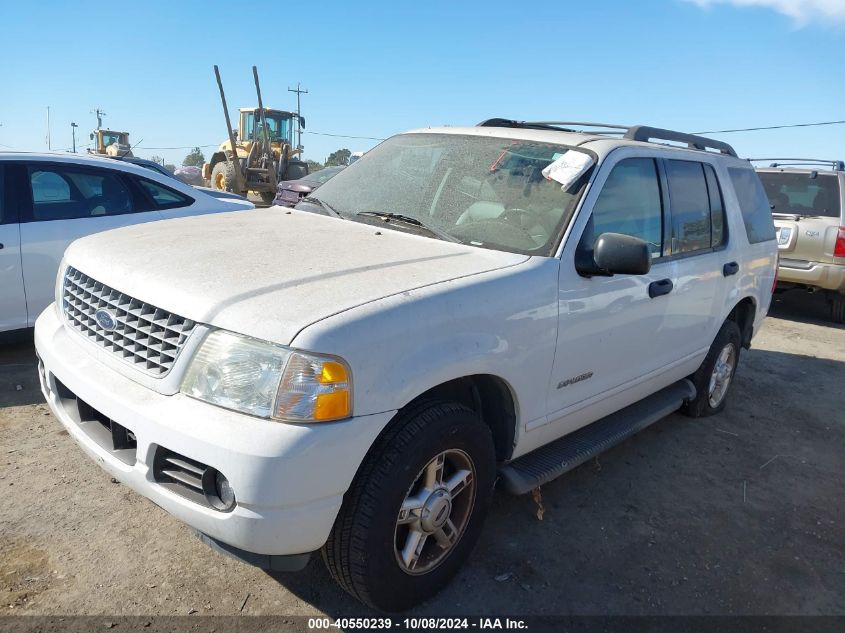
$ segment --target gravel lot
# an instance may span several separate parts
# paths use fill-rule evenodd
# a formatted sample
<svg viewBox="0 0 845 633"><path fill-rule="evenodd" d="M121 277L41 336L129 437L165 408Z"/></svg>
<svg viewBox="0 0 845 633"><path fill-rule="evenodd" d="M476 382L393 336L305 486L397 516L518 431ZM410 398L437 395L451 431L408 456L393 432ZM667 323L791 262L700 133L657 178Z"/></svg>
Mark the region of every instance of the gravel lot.
<svg viewBox="0 0 845 633"><path fill-rule="evenodd" d="M808 294L793 294L780 297L750 353L744 354L725 414L699 421L672 415L590 463L542 488L545 516L540 522L533 499L499 493L478 547L459 577L436 598L415 611L420 615L572 614L631 615L674 614L845 614L845 502L845 329L824 320L822 300ZM0 348L0 603L5 613L125 615L325 614L342 618L367 612L333 584L318 558L299 574L273 576L216 554L193 537L189 529L140 496L113 482L71 441L41 401L31 343Z"/></svg>

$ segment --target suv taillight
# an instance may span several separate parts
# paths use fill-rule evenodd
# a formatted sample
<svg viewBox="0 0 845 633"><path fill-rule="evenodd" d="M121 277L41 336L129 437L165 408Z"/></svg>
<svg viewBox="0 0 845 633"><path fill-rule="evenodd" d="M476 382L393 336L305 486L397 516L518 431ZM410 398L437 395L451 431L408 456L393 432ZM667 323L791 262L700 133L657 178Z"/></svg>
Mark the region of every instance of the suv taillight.
<svg viewBox="0 0 845 633"><path fill-rule="evenodd" d="M833 253L834 257L840 257L845 258L845 227L840 227L838 230Z"/></svg>

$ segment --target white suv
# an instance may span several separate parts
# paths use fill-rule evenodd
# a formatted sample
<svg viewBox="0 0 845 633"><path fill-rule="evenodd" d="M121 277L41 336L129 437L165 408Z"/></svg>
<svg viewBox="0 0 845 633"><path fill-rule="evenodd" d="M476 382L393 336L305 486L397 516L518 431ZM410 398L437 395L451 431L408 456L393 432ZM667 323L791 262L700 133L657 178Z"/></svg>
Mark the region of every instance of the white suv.
<svg viewBox="0 0 845 633"><path fill-rule="evenodd" d="M55 306L42 313L35 328L43 391L56 416L86 452L109 473L196 529L208 544L255 565L278 570L301 568L318 549L336 580L355 597L382 610L402 610L434 594L456 572L478 538L497 478L513 493L529 492L680 407L694 417L721 411L742 347L748 347L769 308L778 251L768 203L756 172L727 145L709 139L646 127L572 131L588 124L526 123L495 119L473 127L418 130L391 137L327 183L294 209L181 219L84 238L69 247L58 280Z"/></svg>

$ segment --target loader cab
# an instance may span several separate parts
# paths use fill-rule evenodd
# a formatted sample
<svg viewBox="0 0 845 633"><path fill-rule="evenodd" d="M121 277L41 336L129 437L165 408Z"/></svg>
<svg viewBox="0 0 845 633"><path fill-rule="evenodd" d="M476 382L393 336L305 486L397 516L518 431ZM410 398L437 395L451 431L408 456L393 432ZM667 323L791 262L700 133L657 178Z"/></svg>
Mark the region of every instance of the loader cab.
<svg viewBox="0 0 845 633"><path fill-rule="evenodd" d="M293 132L296 113L266 109L265 114L265 119L270 140L273 144L282 143L293 144ZM238 137L240 142L248 142L262 137L260 110L257 108L251 109L241 109L240 114L240 125Z"/></svg>

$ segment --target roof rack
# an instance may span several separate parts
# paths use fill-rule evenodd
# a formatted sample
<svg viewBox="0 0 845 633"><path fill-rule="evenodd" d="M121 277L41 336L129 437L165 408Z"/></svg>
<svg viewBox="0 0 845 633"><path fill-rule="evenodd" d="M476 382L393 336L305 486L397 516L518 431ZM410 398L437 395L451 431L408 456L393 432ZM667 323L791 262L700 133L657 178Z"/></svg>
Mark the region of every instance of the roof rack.
<svg viewBox="0 0 845 633"><path fill-rule="evenodd" d="M751 162L770 162L769 167L773 168L780 167L815 166L829 166L834 171L845 171L845 162L840 160L809 159L793 158L759 158L757 159L747 159Z"/></svg>
<svg viewBox="0 0 845 633"><path fill-rule="evenodd" d="M598 135L620 135L625 139L644 142L650 142L657 140L685 143L689 149L704 151L712 149L734 157L738 156L732 146L725 142L697 135L643 125L631 126L615 124L580 122L552 121L521 121L499 118L494 118L480 122L477 126L490 127L505 127L535 129L545 129L569 132L580 132Z"/></svg>

